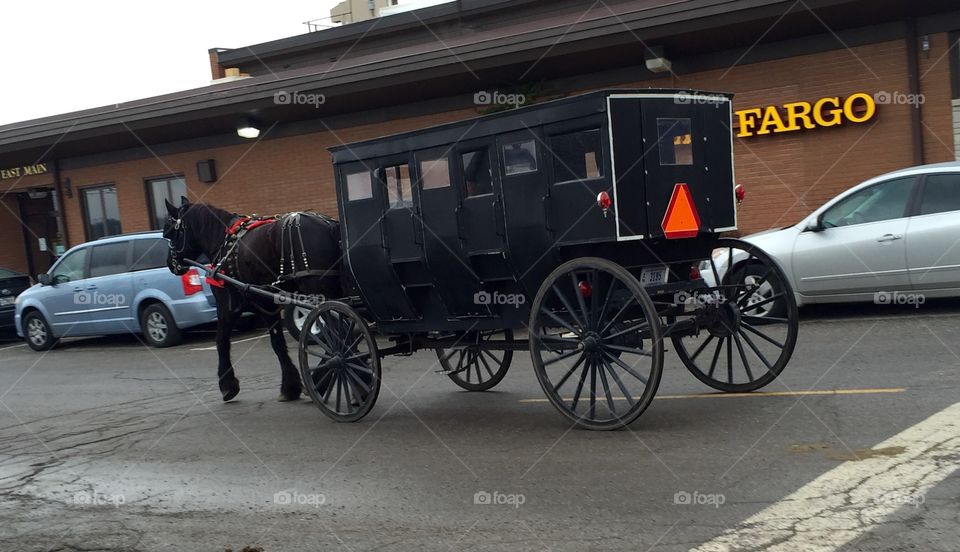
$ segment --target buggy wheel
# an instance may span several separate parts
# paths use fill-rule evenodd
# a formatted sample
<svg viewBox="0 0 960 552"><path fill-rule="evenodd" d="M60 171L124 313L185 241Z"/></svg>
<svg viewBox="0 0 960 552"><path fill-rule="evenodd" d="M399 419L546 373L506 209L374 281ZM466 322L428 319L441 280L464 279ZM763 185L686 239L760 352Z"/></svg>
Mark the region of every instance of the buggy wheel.
<svg viewBox="0 0 960 552"><path fill-rule="evenodd" d="M747 392L759 389L769 384L781 373L793 353L798 333L798 313L794 294L786 277L775 261L755 245L737 239L721 239L709 260L699 268L709 288L698 293L694 315L700 330L696 335L672 335L672 340L682 362L700 381L713 388L727 392Z"/></svg>
<svg viewBox="0 0 960 552"><path fill-rule="evenodd" d="M486 391L496 386L505 376L510 366L513 354L513 350L489 350L483 345L500 340L494 336L502 335L502 341L513 341L512 329L471 332L462 338L463 347L449 350L439 348L435 349L441 366L450 379L460 387L469 391Z"/></svg>
<svg viewBox="0 0 960 552"><path fill-rule="evenodd" d="M561 265L545 280L532 303L529 328L531 355L536 375L548 399L561 413L581 427L596 430L620 429L636 420L651 403L659 385L663 362L663 346L660 320L652 301L637 279L628 271L615 263L599 258L579 258Z"/></svg>
<svg viewBox="0 0 960 552"><path fill-rule="evenodd" d="M316 328L316 331L301 332L299 356L302 380L310 397L325 415L337 421L352 422L363 418L373 408L378 396L381 379L380 359L376 343L363 319L350 306L337 302L327 302L313 309L306 319L303 328Z"/></svg>

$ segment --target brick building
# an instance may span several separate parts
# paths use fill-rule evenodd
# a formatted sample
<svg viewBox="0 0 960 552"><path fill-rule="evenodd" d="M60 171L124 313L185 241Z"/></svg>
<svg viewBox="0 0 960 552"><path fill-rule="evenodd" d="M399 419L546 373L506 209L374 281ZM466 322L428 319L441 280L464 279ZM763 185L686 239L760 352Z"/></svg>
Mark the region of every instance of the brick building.
<svg viewBox="0 0 960 552"><path fill-rule="evenodd" d="M153 214L164 198L182 195L239 212L264 214L307 209L337 214L327 147L475 116L491 108L476 103L478 93L522 94L526 101L538 101L605 87L706 89L735 93L736 179L749 193L739 215L743 233L792 223L837 193L871 176L910 165L956 159L960 106L959 6L953 1L859 0L609 0L595 4L563 0L463 0L238 49L209 51L213 84L203 88L112 106L0 126L0 265L35 274L47 269L58 250L106 234L147 230L159 224ZM239 127L259 128L258 138L240 138Z"/></svg>

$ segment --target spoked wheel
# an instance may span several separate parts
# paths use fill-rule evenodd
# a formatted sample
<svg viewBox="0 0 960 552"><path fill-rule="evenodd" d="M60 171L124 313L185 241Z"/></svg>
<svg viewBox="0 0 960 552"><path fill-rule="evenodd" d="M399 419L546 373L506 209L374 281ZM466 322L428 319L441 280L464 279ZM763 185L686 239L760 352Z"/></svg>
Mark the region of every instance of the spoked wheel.
<svg viewBox="0 0 960 552"><path fill-rule="evenodd" d="M570 261L560 266L545 280L531 306L530 330L530 351L536 375L549 401L563 414L581 427L598 430L618 429L636 420L651 403L658 387L662 371L663 347L660 320L649 296L634 276L618 264L599 258L583 258Z"/></svg>
<svg viewBox="0 0 960 552"><path fill-rule="evenodd" d="M671 335L681 361L700 381L718 390L730 392L745 392L757 390L769 384L781 373L793 353L798 333L798 313L794 294L782 270L768 255L754 245L736 239L721 239L708 262L709 268L700 270L709 287L698 295L697 309L694 315L701 329L698 335Z"/></svg>
<svg viewBox="0 0 960 552"><path fill-rule="evenodd" d="M303 327L317 330L301 332L299 356L302 380L313 402L329 417L337 421L352 422L363 418L373 407L378 396L381 380L380 358L375 341L362 318L350 306L337 302L326 302L311 311L304 322Z"/></svg>
<svg viewBox="0 0 960 552"><path fill-rule="evenodd" d="M493 341L513 341L512 329L484 331L471 332L461 340L462 348L447 350L439 348L435 350L443 369L454 383L464 389L471 391L484 391L493 388L504 378L510 366L513 354L513 350L490 350L486 348Z"/></svg>

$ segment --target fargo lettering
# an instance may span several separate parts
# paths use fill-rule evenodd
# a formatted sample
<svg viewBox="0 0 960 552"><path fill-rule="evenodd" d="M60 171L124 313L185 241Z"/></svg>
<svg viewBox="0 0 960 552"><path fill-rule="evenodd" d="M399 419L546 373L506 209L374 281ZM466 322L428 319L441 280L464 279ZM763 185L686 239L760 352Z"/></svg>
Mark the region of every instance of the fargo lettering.
<svg viewBox="0 0 960 552"><path fill-rule="evenodd" d="M856 93L844 98L835 96L821 98L812 103L803 101L787 103L782 106L773 105L762 108L752 108L735 111L735 116L739 127L737 136L741 138L840 126L848 123L857 124L869 121L876 115L876 102L872 95L865 93Z"/></svg>

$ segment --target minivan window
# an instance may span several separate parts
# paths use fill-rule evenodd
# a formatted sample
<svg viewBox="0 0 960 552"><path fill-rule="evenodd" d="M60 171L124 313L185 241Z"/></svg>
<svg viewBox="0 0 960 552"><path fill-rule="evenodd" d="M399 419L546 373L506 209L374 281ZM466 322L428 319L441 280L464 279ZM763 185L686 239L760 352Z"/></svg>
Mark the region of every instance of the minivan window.
<svg viewBox="0 0 960 552"><path fill-rule="evenodd" d="M150 239L139 239L133 241L133 259L130 271L145 270L166 267L169 248L168 242L164 239L160 238L152 238Z"/></svg>
<svg viewBox="0 0 960 552"><path fill-rule="evenodd" d="M926 177L920 211L921 215L932 214L955 211L960 211L960 173L944 174L930 175Z"/></svg>
<svg viewBox="0 0 960 552"><path fill-rule="evenodd" d="M86 262L89 248L84 248L67 253L60 261L52 272L51 277L54 283L60 283L73 281L83 279Z"/></svg>
<svg viewBox="0 0 960 552"><path fill-rule="evenodd" d="M127 257L129 242L124 241L100 245L91 247L90 268L90 277L92 278L111 275L126 272L128 264Z"/></svg>
<svg viewBox="0 0 960 552"><path fill-rule="evenodd" d="M874 185L859 191L841 200L822 214L822 224L828 228L884 221L904 217L915 181L915 177L907 177L888 181Z"/></svg>

